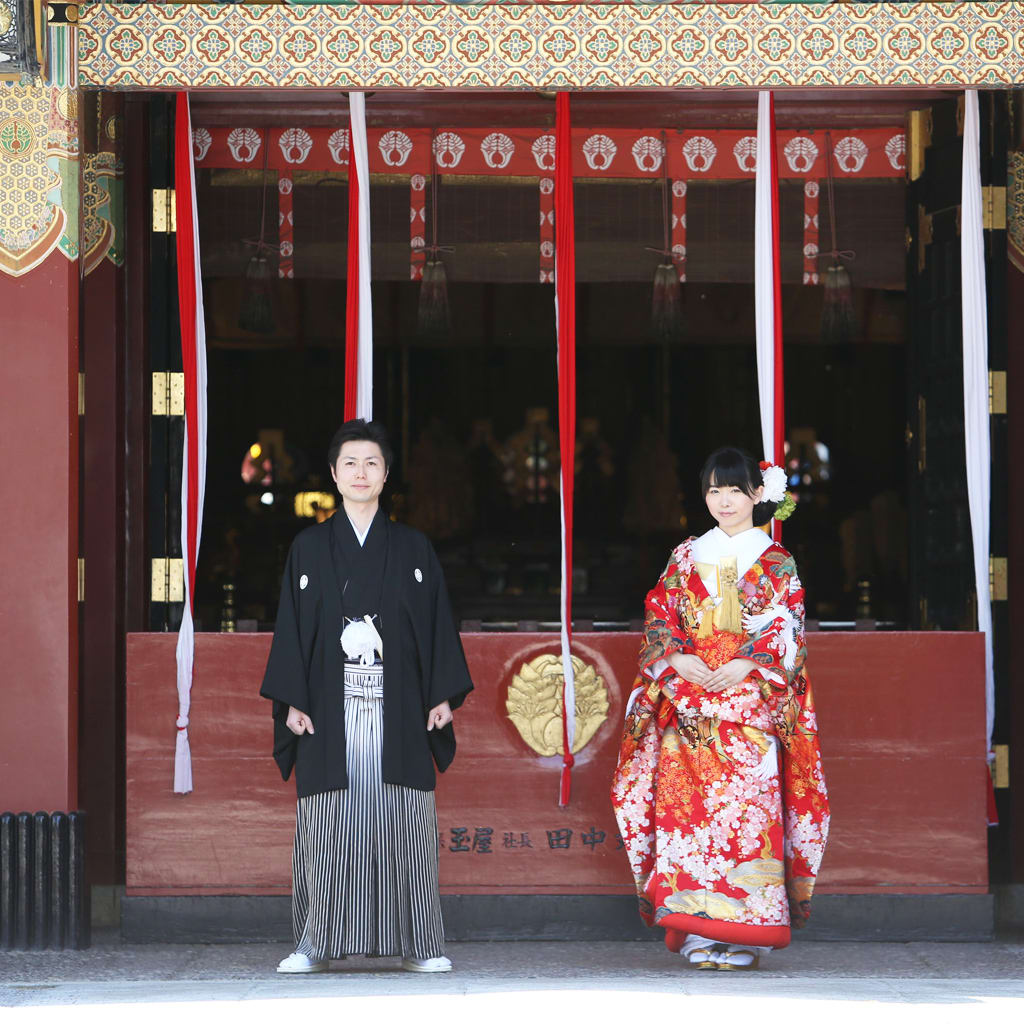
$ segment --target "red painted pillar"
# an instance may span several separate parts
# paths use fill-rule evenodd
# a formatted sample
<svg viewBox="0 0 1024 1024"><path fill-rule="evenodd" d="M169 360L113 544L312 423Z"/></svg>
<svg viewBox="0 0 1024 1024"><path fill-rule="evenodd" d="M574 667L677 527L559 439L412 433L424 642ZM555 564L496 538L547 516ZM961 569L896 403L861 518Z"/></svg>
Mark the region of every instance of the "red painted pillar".
<svg viewBox="0 0 1024 1024"><path fill-rule="evenodd" d="M33 811L77 810L78 490L78 263L70 261L58 247L36 268L16 278L0 272L0 308L3 312L3 358L0 362L0 432L3 455L0 465L0 503L3 509L3 528L0 534L0 625L4 711L0 718L0 810Z"/></svg>

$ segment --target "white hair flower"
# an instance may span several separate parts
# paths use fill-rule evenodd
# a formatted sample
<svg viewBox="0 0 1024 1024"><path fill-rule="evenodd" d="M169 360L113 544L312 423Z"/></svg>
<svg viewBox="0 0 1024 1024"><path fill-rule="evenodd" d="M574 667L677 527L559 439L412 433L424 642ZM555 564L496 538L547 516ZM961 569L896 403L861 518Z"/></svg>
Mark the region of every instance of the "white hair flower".
<svg viewBox="0 0 1024 1024"><path fill-rule="evenodd" d="M777 465L771 464L762 468L763 490L761 501L777 503L782 501L786 495L786 487L787 479L784 469Z"/></svg>

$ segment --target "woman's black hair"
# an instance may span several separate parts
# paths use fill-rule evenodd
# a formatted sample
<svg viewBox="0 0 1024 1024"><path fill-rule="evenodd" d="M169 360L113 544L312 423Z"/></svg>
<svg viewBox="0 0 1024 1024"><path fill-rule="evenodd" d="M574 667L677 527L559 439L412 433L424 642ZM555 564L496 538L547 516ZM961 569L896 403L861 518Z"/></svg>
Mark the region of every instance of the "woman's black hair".
<svg viewBox="0 0 1024 1024"><path fill-rule="evenodd" d="M369 441L377 444L381 451L385 464L385 472L389 471L393 460L393 451L386 428L377 421L367 421L361 418L356 418L347 421L341 425L335 433L330 443L328 454L329 466L335 467L343 444L350 441Z"/></svg>
<svg viewBox="0 0 1024 1024"><path fill-rule="evenodd" d="M752 497L763 484L763 479L759 463L746 451L733 447L724 447L716 450L707 459L701 472L701 494L705 497L711 487L737 487ZM753 508L753 522L755 526L761 526L770 521L779 504L774 502L758 502Z"/></svg>

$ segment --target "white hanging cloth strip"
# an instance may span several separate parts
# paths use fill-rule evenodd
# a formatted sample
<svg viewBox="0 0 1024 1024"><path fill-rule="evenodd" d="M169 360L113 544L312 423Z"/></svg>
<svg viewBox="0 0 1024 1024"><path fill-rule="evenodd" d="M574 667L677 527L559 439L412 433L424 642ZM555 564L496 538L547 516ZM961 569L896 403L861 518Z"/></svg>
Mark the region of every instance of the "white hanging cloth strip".
<svg viewBox="0 0 1024 1024"><path fill-rule="evenodd" d="M978 94L973 90L966 90L963 141L961 216L962 330L966 466L968 497L972 534L978 625L985 638L986 752L991 757L994 716L994 689L991 604L989 586L990 511L990 446L987 313L980 161L980 140Z"/></svg>
<svg viewBox="0 0 1024 1024"><path fill-rule="evenodd" d="M359 246L358 352L358 390L356 415L368 421L373 417L373 345L371 283L371 233L369 191L370 186L365 111L365 93L350 91L349 96L352 157L356 167L359 195L359 214L358 218Z"/></svg>
<svg viewBox="0 0 1024 1024"><path fill-rule="evenodd" d="M771 150L774 140L771 112L771 91L763 90L758 93L755 187L755 343L763 458L771 463L775 461L775 332L774 251L773 211L775 199L772 187Z"/></svg>
<svg viewBox="0 0 1024 1024"><path fill-rule="evenodd" d="M185 380L185 427L181 495L181 545L184 581L184 608L176 648L176 674L178 709L173 788L175 793L189 793L193 787L191 757L188 733L194 654L193 606L195 569L200 542L205 490L207 435L207 371L204 312L195 183L194 154L188 93L179 93L176 108L175 154L179 318L181 329L182 360Z"/></svg>

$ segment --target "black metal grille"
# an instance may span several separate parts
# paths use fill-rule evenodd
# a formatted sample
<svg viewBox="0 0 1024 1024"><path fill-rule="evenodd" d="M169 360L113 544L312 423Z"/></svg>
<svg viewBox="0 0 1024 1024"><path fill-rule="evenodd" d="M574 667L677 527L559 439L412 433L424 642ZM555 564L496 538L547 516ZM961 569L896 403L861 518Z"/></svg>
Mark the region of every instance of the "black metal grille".
<svg viewBox="0 0 1024 1024"><path fill-rule="evenodd" d="M85 815L81 812L4 813L0 817L0 950L86 948L90 940L89 899L84 877L84 843Z"/></svg>

